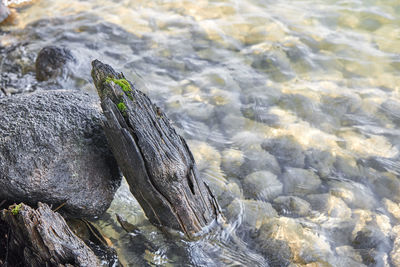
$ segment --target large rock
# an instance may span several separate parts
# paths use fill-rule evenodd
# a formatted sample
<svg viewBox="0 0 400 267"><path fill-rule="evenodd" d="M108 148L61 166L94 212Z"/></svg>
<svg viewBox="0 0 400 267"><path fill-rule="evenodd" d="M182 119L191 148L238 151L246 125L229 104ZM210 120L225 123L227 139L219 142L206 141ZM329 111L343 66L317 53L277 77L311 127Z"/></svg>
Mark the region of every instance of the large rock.
<svg viewBox="0 0 400 267"><path fill-rule="evenodd" d="M108 147L100 122L100 112L95 100L87 94L76 91L59 90L57 91L41 91L25 95L18 95L0 100L0 156L0 198L35 205L39 201L53 204L54 208L61 204L66 203L61 210L73 215L93 217L102 214L109 206L120 183L120 177L117 165Z"/></svg>

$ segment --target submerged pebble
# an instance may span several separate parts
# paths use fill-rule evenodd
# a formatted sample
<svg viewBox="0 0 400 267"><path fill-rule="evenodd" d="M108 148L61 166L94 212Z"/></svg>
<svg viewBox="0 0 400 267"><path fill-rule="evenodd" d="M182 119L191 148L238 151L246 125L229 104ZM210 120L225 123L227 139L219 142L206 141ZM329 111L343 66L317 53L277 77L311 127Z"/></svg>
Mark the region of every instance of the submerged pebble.
<svg viewBox="0 0 400 267"><path fill-rule="evenodd" d="M352 211L342 199L337 197L333 195L329 195L329 196L326 203L326 214L330 216L335 218L339 218L343 220L348 220L350 219L352 215Z"/></svg>
<svg viewBox="0 0 400 267"><path fill-rule="evenodd" d="M315 169L320 177L323 178L327 178L331 173L334 169L335 158L330 152L326 151L322 151L315 149L311 149L305 152L306 155L305 160L305 165L309 168Z"/></svg>
<svg viewBox="0 0 400 267"><path fill-rule="evenodd" d="M353 208L357 208L372 209L377 206L377 202L373 193L368 187L360 183L355 182L351 181L329 181L328 183L330 187L330 193L335 196L341 198L348 205Z"/></svg>
<svg viewBox="0 0 400 267"><path fill-rule="evenodd" d="M382 198L382 203L385 208L393 217L399 221L400 219L400 204L398 203L396 203L388 199L384 198L383 200Z"/></svg>
<svg viewBox="0 0 400 267"><path fill-rule="evenodd" d="M302 223L296 219L285 217L274 218L266 219L261 226L256 240L265 244L271 243L280 244L275 241L281 241L284 245L280 245L280 249L283 249L283 255L291 256L288 260L296 264L303 264L319 262L327 262L332 264L335 258L334 254L328 241L324 236L314 232L312 227ZM268 249L268 245L263 245L263 249ZM286 251L288 247L289 251Z"/></svg>
<svg viewBox="0 0 400 267"><path fill-rule="evenodd" d="M187 142L192 152L197 164L198 169L201 171L206 169L210 167L210 166L214 167L219 168L221 164L221 156L218 150L208 144L204 142L193 140L187 140Z"/></svg>
<svg viewBox="0 0 400 267"><path fill-rule="evenodd" d="M331 195L327 193L317 194L312 194L312 193L308 195L307 196L306 200L310 203L313 210L321 212L326 212L328 200L330 196Z"/></svg>
<svg viewBox="0 0 400 267"><path fill-rule="evenodd" d="M193 119L206 122L209 118L213 117L214 110L214 106L210 104L206 103L198 102L194 102L190 103L186 103L185 107L184 107L183 111Z"/></svg>
<svg viewBox="0 0 400 267"><path fill-rule="evenodd" d="M231 203L236 199L244 199L242 191L240 187L241 186L234 182L232 182L225 185L224 186L223 191L218 197L219 204L220 204L222 208L224 208Z"/></svg>
<svg viewBox="0 0 400 267"><path fill-rule="evenodd" d="M307 170L298 168L294 168L288 167L284 171L281 177L280 177L284 184L284 192L287 194L292 194L298 196L302 196L311 193L315 192L321 184L321 180L319 178L315 173L310 170Z"/></svg>
<svg viewBox="0 0 400 267"><path fill-rule="evenodd" d="M396 225L392 230L394 239L392 252L391 250L390 254L390 259L394 266L400 266L400 225Z"/></svg>
<svg viewBox="0 0 400 267"><path fill-rule="evenodd" d="M400 101L394 99L390 99L386 101L380 106L380 112L381 112L387 116L396 126L400 126Z"/></svg>
<svg viewBox="0 0 400 267"><path fill-rule="evenodd" d="M274 139L270 139L266 140L262 143L262 148L264 149L276 157L281 166L288 166L298 168L304 168L305 158L304 151L300 144L296 142L295 138L291 136L282 136L284 137Z"/></svg>
<svg viewBox="0 0 400 267"><path fill-rule="evenodd" d="M242 223L247 227L249 227L253 229L260 226L263 220L270 217L276 217L277 213L270 203L265 202L257 200L244 200L236 199L227 207L226 212L228 218L232 221L238 220Z"/></svg>
<svg viewBox="0 0 400 267"><path fill-rule="evenodd" d="M278 179L276 175L268 171L257 171L259 172L254 172L246 176L242 182L244 194L247 198L251 198L257 200L270 201L282 193L283 189L283 185Z"/></svg>
<svg viewBox="0 0 400 267"><path fill-rule="evenodd" d="M362 258L360 254L357 250L350 246L340 246L335 248L335 251L338 255L340 257L339 262L342 266L367 266L363 264L362 263Z"/></svg>
<svg viewBox="0 0 400 267"><path fill-rule="evenodd" d="M262 171L264 170L269 171L277 175L281 174L281 167L275 157L266 151L261 149L258 145L254 147L249 149L244 150L245 161L243 165L243 168L240 173L244 173L243 169L246 170L253 171Z"/></svg>
<svg viewBox="0 0 400 267"><path fill-rule="evenodd" d="M400 181L398 176L388 172L381 175L377 176L375 181L373 183L374 187L374 191L381 197L386 197L396 202L400 202Z"/></svg>
<svg viewBox="0 0 400 267"><path fill-rule="evenodd" d="M237 149L230 148L223 151L222 152L222 160L221 165L224 171L229 175L230 175L234 176L239 174L243 163L244 163L245 159L242 151L241 151Z"/></svg>
<svg viewBox="0 0 400 267"><path fill-rule="evenodd" d="M335 161L334 166L337 171L338 172L347 178L354 179L355 179L360 176L360 171L359 167L355 158L349 155L340 155L342 156L337 156Z"/></svg>
<svg viewBox="0 0 400 267"><path fill-rule="evenodd" d="M221 121L221 125L222 129L227 136L231 137L231 136L235 136L245 129L246 123L246 119L243 117L237 115L229 114L225 116L224 116ZM236 138L234 137L233 142L235 142L235 139L241 139L237 137ZM221 115L217 114L217 118Z"/></svg>
<svg viewBox="0 0 400 267"><path fill-rule="evenodd" d="M273 205L281 215L286 216L306 216L310 214L311 212L311 205L306 201L298 197L294 196L280 196L276 198L275 198L273 202Z"/></svg>

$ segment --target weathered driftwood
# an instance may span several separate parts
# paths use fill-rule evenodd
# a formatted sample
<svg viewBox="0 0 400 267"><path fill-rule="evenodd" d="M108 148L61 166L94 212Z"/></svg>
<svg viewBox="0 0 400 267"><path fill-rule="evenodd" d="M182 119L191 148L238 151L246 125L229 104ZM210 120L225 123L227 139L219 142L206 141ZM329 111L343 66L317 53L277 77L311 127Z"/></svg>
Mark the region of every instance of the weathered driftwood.
<svg viewBox="0 0 400 267"><path fill-rule="evenodd" d="M62 216L50 209L48 205L39 203L37 210L33 209L26 205L22 204L1 211L1 216L0 223L3 236L0 237L5 248L1 248L4 259L3 263L9 266L94 266L101 266L95 254L86 246L84 242L77 237L68 226Z"/></svg>
<svg viewBox="0 0 400 267"><path fill-rule="evenodd" d="M119 166L128 182L131 191L142 207L150 221L156 225L170 228L184 232L189 237L193 237L216 219L220 213L219 207L215 198L209 188L199 176L194 159L184 139L175 132L166 116L145 94L138 90L124 78L123 74L115 72L112 67L95 59L92 63L92 76L101 100L101 105L105 116L104 127L107 139Z"/></svg>

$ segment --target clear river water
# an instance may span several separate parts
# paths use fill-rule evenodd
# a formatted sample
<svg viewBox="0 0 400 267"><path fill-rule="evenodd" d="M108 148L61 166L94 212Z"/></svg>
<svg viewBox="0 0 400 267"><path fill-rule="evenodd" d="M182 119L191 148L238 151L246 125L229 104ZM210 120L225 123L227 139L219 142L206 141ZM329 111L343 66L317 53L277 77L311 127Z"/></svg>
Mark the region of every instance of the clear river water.
<svg viewBox="0 0 400 267"><path fill-rule="evenodd" d="M90 61L97 58L121 71L166 112L178 131L188 142L203 177L217 197L227 221L223 228L197 241L168 238L149 222L124 181L107 213L95 223L112 242L124 266L400 266L400 9L400 2L396 0L199 0L195 1L163 0L151 1L115 0L83 1L39 0L18 10L18 15L13 25L3 26L0 35L0 84L12 93L52 88L79 89L97 95L90 76ZM68 47L78 60L68 78L52 82L37 82L34 77L34 60L39 50L46 45L58 45ZM138 228L132 233L127 233L117 224L116 213Z"/></svg>

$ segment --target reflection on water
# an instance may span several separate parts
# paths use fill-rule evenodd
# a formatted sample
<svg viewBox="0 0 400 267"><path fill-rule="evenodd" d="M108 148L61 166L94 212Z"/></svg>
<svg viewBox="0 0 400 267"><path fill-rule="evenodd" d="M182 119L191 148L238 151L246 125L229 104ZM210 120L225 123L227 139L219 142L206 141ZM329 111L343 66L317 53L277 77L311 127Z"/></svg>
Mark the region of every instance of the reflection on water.
<svg viewBox="0 0 400 267"><path fill-rule="evenodd" d="M231 266L286 266L292 264L300 266L400 266L400 177L399 152L400 100L399 95L400 73L400 5L397 1L379 0L360 1L316 0L290 1L249 0L199 1L52 1L42 0L20 11L18 23L0 33L1 86L11 93L47 88L76 88L95 93L90 77L90 60L98 58L122 71L166 111L178 130L188 141L204 178L218 197L227 220L220 230L196 242L169 239L148 223L136 201L132 198L126 184L121 187L107 214L98 223L114 243L123 262L128 266L226 265ZM38 83L34 77L34 61L38 51L49 43L67 46L78 60L68 79ZM116 212L138 227L134 233L125 233L116 222Z"/></svg>

